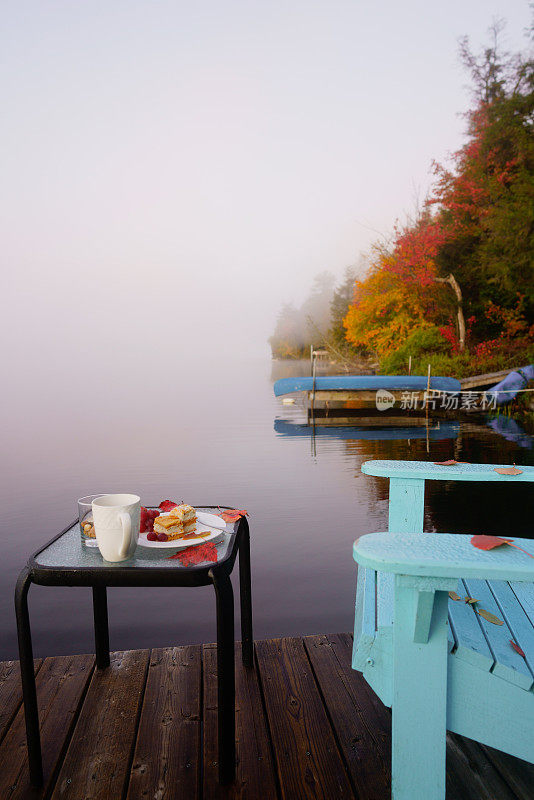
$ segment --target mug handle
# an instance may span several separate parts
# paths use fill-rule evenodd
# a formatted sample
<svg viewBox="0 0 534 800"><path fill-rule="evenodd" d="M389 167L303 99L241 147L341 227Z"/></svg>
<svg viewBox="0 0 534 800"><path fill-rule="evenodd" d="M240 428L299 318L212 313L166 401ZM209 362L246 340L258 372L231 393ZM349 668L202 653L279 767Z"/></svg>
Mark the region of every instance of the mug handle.
<svg viewBox="0 0 534 800"><path fill-rule="evenodd" d="M121 523L123 536L121 545L119 552L120 557L124 558L126 557L131 544L132 536L132 521L129 513L125 512L120 512L118 516Z"/></svg>

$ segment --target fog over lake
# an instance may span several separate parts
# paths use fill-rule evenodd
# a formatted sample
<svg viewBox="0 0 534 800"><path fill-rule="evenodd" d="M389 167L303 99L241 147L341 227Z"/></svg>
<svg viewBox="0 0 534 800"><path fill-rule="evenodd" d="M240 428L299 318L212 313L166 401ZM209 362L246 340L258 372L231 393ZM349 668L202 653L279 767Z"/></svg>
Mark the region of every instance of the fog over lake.
<svg viewBox="0 0 534 800"><path fill-rule="evenodd" d="M253 579L257 636L351 629L354 575L350 544L356 536L385 524L385 493L358 474L361 462L378 450L360 440L321 440L314 456L308 438L286 438L274 429L274 420L285 412L273 395L268 339L282 302L303 302L316 274L327 269L337 277L427 193L432 158L443 160L462 143L468 98L457 56L457 39L467 33L478 50L494 16L509 19L504 39L510 50L522 47L530 10L523 0L438 4L407 2L205 2L30 2L23 0L3 4L0 88L4 113L0 129L3 191L1 197L3 418L0 592L0 658L16 655L12 594L17 574L29 554L75 516L77 497L96 491L133 491L149 504L169 498L243 505L251 511ZM213 639L213 599L208 590L109 591L113 647L137 647ZM36 588L30 597L38 655L91 650L90 592ZM532 450L488 430L463 427L459 453L530 462ZM417 457L425 443L377 446L384 457ZM453 441L433 440L431 455L450 457ZM452 522L437 498L433 524ZM461 488L457 501L470 514Z"/></svg>

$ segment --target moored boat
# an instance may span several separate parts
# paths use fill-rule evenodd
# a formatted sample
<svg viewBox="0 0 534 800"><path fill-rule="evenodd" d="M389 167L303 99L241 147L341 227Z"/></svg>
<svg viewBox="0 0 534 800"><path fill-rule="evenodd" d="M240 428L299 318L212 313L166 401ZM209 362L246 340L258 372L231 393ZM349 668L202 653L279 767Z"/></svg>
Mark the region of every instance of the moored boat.
<svg viewBox="0 0 534 800"><path fill-rule="evenodd" d="M385 390L391 392L403 392L426 391L429 378L426 376L346 375L312 377L314 376L284 378L277 380L274 384L275 397L301 391L330 392L349 391L353 392ZM447 377L430 377L430 389L453 392L461 389L460 381Z"/></svg>
<svg viewBox="0 0 534 800"><path fill-rule="evenodd" d="M380 412L393 410L407 412L421 410L425 407L428 388L431 396L439 397L439 392L453 394L460 391L460 381L446 377L363 375L336 375L334 376L320 376L284 378L274 382L274 392L277 397L300 392L306 392L311 405L316 413L322 410L328 412L346 410L373 410Z"/></svg>

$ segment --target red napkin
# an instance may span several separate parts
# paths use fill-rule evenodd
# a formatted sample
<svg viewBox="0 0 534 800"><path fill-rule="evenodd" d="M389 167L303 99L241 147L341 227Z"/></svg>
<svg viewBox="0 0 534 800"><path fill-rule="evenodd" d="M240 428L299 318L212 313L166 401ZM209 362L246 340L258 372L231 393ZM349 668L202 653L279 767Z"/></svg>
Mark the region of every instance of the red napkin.
<svg viewBox="0 0 534 800"><path fill-rule="evenodd" d="M179 559L183 567L186 567L196 565L205 562L218 562L217 551L215 546L212 542L208 542L201 545L192 546L180 551L174 555L167 557L170 559Z"/></svg>

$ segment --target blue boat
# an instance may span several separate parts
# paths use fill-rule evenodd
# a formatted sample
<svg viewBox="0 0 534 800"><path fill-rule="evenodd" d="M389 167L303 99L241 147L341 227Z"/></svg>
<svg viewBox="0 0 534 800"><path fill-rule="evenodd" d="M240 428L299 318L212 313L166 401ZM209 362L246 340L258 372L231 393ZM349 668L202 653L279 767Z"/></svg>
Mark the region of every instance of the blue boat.
<svg viewBox="0 0 534 800"><path fill-rule="evenodd" d="M277 397L283 395L303 391L307 392L344 391L359 392L385 390L391 392L409 392L426 391L429 379L424 376L344 375L337 376L303 377L284 378L277 380L274 384L274 393ZM447 377L430 377L430 388L435 390L460 391L461 387L460 381Z"/></svg>

